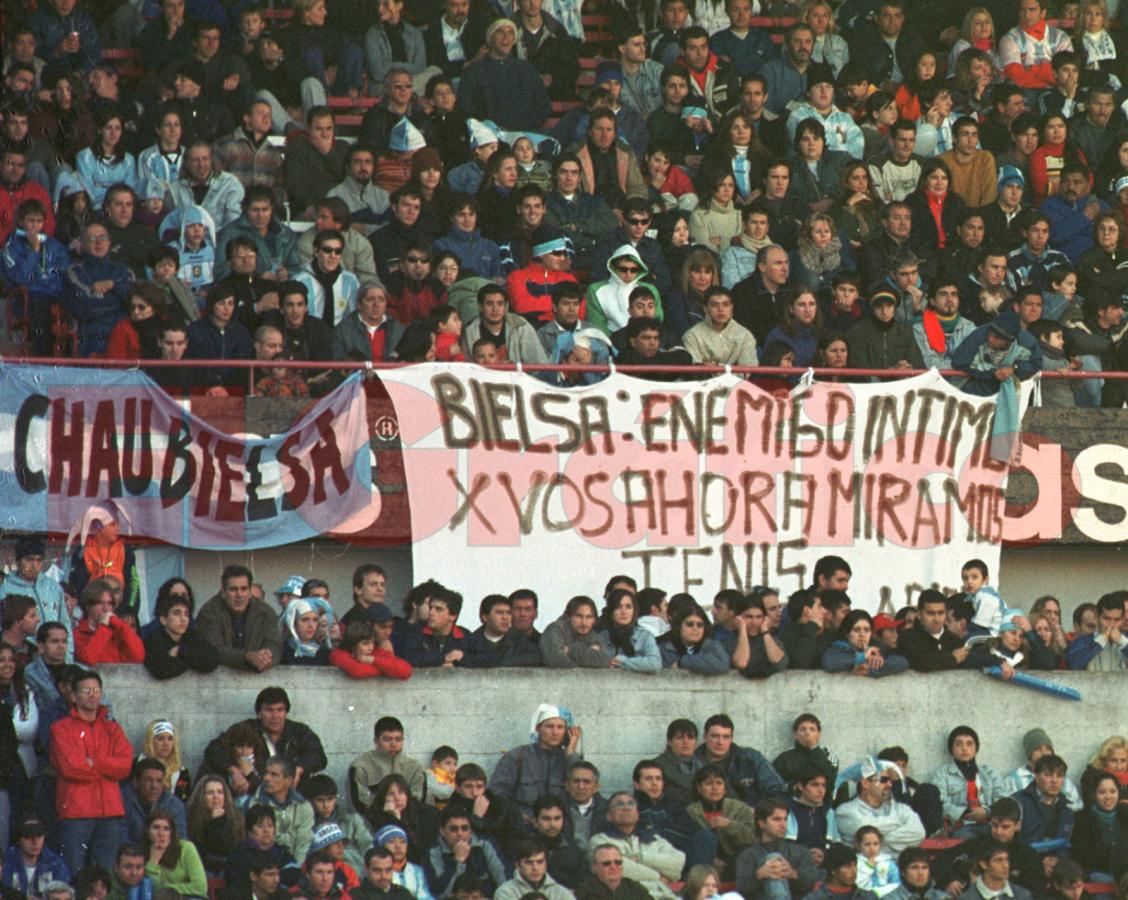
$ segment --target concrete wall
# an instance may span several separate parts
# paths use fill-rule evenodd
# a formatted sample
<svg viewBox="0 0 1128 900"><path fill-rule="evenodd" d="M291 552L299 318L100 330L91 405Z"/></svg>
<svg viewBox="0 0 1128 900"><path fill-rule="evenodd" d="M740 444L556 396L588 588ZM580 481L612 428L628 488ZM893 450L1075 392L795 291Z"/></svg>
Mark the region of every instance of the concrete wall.
<svg viewBox="0 0 1128 900"><path fill-rule="evenodd" d="M889 744L901 744L910 752L912 773L921 780L946 759L946 734L957 724L970 724L983 741L979 759L1006 774L1022 762L1021 735L1032 726L1046 727L1076 778L1103 738L1125 730L1123 711L1124 676L1064 672L1050 676L1083 692L1084 702L1072 702L973 673L911 674L878 681L808 672L785 673L764 681L750 681L735 675L709 679L687 673L665 672L650 676L611 672L570 673L550 670L426 670L405 682L348 680L337 671L283 668L263 676L230 673L201 677L190 675L158 686L141 666L107 666L102 669L118 718L138 749L149 720L167 716L181 729L186 762L195 770L207 741L238 719L252 716L254 697L263 686L279 683L290 693L294 717L318 731L329 755L329 771L341 784L350 760L371 747L373 722L383 714L397 715L406 723L406 752L427 764L434 747L449 743L460 751L462 762L479 761L490 772L503 751L526 740L533 710L543 701L568 706L584 730L584 754L602 770L604 790L628 786L633 764L662 750L666 726L672 718L687 717L701 725L710 714L724 711L734 718L737 742L759 749L771 758L790 746L790 723L800 712L813 712L822 719L825 742L846 765Z"/></svg>

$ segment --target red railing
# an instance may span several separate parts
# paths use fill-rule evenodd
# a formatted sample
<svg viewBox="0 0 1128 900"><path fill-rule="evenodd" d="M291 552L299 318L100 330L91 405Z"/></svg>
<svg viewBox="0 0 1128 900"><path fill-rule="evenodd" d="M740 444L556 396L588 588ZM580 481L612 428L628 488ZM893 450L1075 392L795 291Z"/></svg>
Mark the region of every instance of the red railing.
<svg viewBox="0 0 1128 900"><path fill-rule="evenodd" d="M893 380L915 376L931 370L911 369L761 367L708 365L588 365L541 363L501 363L483 366L490 370L508 371L610 374L616 372L639 375L650 373L696 376L729 373L739 375L796 377L811 371L818 378L873 378ZM278 360L143 360L67 359L28 357L2 359L3 364L33 365L67 367L125 369L166 368L204 368L247 369L249 390L253 393L255 370L265 368L284 368L300 370L369 371L390 370L418 364L401 362L357 362ZM1042 372L1042 378L1076 380L1099 378L1107 380L1127 380L1128 372L1059 371ZM947 377L966 377L966 373L956 370L940 370L941 375Z"/></svg>

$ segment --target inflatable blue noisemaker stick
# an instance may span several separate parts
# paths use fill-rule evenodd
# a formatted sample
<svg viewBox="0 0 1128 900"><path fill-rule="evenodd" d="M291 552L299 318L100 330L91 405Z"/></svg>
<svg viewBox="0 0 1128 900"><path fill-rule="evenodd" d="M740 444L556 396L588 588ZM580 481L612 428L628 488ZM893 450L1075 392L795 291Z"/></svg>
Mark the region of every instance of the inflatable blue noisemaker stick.
<svg viewBox="0 0 1128 900"><path fill-rule="evenodd" d="M1012 679L1010 679L1011 683L1017 684L1035 689L1042 692L1067 699L1078 701L1083 700L1080 692L1073 688L1060 685L1047 680L1016 671ZM982 670L987 674L1003 681L1001 666L993 666Z"/></svg>

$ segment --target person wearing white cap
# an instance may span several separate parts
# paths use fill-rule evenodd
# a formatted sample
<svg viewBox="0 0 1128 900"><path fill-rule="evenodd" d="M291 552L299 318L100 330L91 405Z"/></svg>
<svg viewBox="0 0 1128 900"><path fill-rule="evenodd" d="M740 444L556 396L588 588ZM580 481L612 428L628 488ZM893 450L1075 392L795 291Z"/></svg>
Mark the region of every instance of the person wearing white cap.
<svg viewBox="0 0 1128 900"><path fill-rule="evenodd" d="M373 183L390 194L396 191L410 180L412 173L412 157L427 144L423 134L411 121L407 116L403 116L391 129L388 142L388 151L380 156L376 161Z"/></svg>
<svg viewBox="0 0 1128 900"><path fill-rule="evenodd" d="M531 821L533 805L538 798L548 794L559 797L563 796L565 778L570 765L582 757L578 750L582 736L582 728L573 725L570 710L547 703L541 703L534 712L531 721L531 742L508 751L497 764L489 783L489 789L518 803L527 821Z"/></svg>
<svg viewBox="0 0 1128 900"><path fill-rule="evenodd" d="M503 18L491 23L486 32L487 57L468 67L459 86L459 100L467 115L478 118L490 118L505 129L523 131L536 129L551 113L551 102L540 75L532 64L516 56L513 51L517 42L517 29L512 20Z"/></svg>
<svg viewBox="0 0 1128 900"><path fill-rule="evenodd" d="M499 144L499 136L493 122L469 118L466 123L469 136L469 143L472 159L453 168L448 175L448 186L457 193L477 194L485 175L485 168L490 158L497 151Z"/></svg>
<svg viewBox="0 0 1128 900"><path fill-rule="evenodd" d="M883 837L882 851L896 854L907 847L919 844L926 836L924 827L918 815L908 805L891 799L893 780L903 780L903 774L893 762L867 757L859 763L840 772L835 789L845 781L854 780L857 784L857 797L835 809L840 836L844 842L851 843L857 830L864 825L873 825L879 829Z"/></svg>

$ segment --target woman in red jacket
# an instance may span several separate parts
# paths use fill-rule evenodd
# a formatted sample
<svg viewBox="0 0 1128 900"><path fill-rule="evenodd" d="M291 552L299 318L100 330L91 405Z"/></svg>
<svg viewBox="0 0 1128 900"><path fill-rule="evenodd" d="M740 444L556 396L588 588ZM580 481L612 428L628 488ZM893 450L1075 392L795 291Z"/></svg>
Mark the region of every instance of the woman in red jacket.
<svg viewBox="0 0 1128 900"><path fill-rule="evenodd" d="M144 646L140 637L120 618L114 613L114 600L111 586L105 579L94 579L84 587L79 598L79 604L83 612L83 621L76 627L74 635L76 660L86 665L95 665L103 663L141 663L144 659Z"/></svg>
<svg viewBox="0 0 1128 900"><path fill-rule="evenodd" d="M352 622L347 627L340 647L331 650L329 662L353 678L388 677L406 681L412 673L412 666L406 661L395 656L391 643L391 635L394 619L390 610L383 603L376 603L369 608L365 620Z"/></svg>
<svg viewBox="0 0 1128 900"><path fill-rule="evenodd" d="M1041 142L1031 156L1029 164L1030 180L1035 206L1040 205L1044 199L1057 193L1062 169L1068 164L1079 163L1089 168L1089 163L1082 149L1068 137L1066 119L1061 113L1051 112L1043 117L1041 125ZM1090 187L1093 178L1090 174Z"/></svg>
<svg viewBox="0 0 1128 900"><path fill-rule="evenodd" d="M111 332L105 358L123 360L159 359L161 355L158 343L160 329L165 321L167 313L166 295L161 289L148 282L139 282L131 287L126 298L127 317L118 321Z"/></svg>

